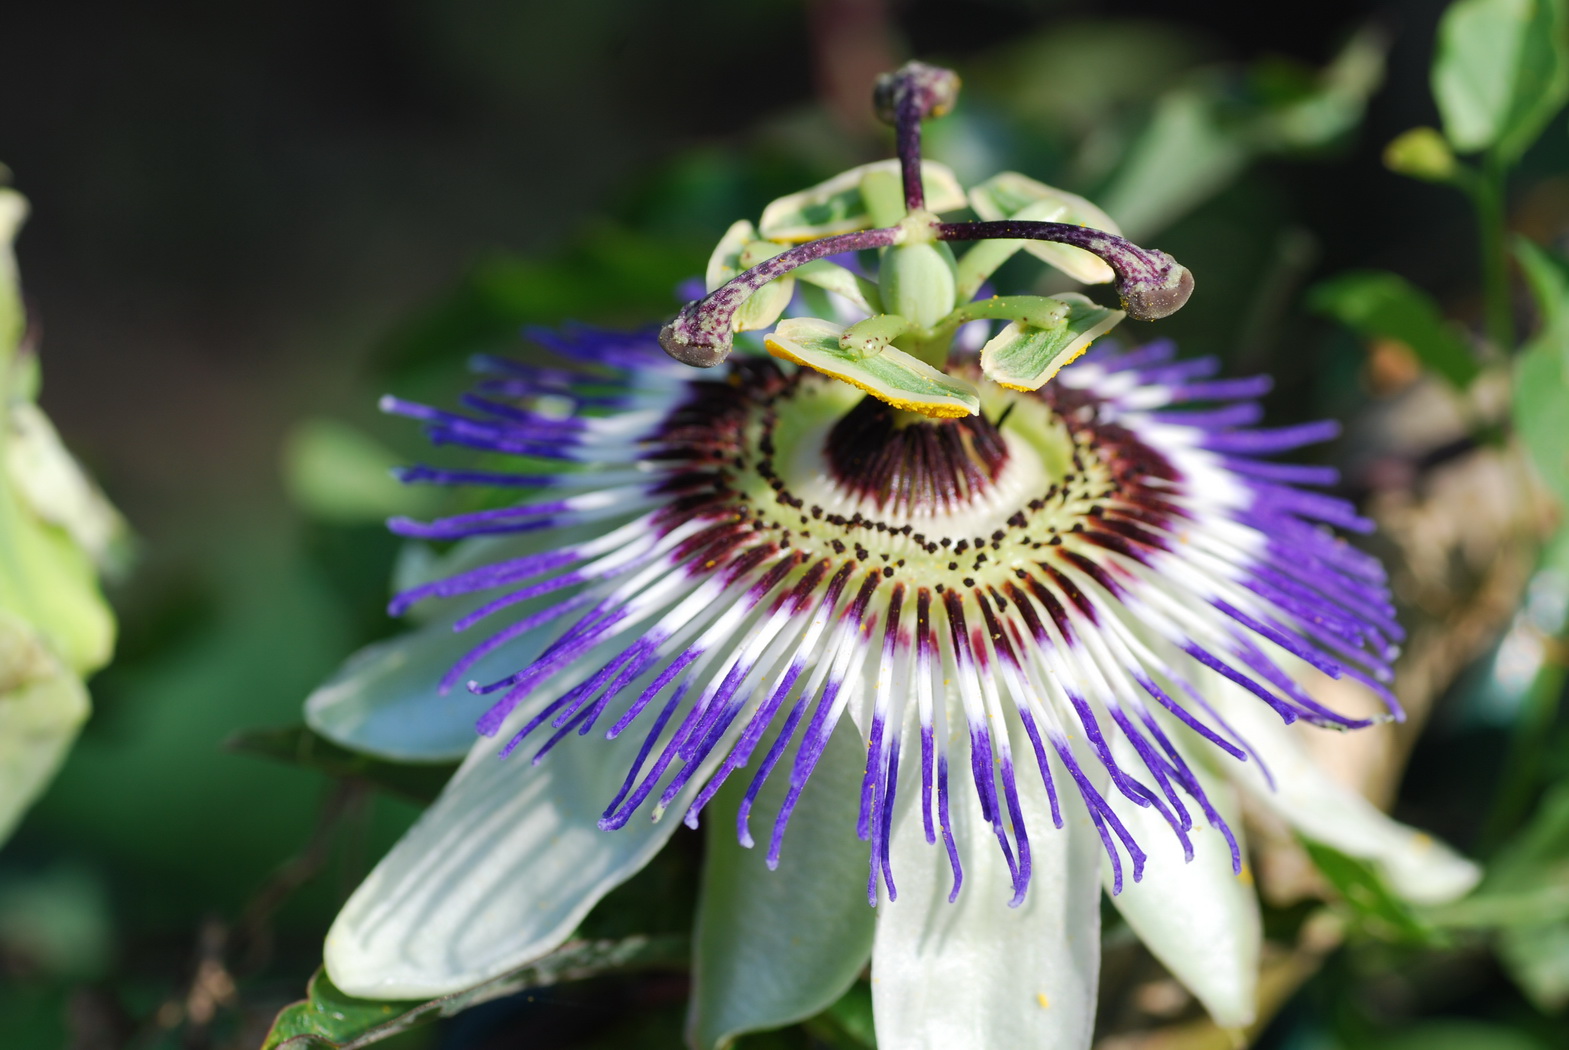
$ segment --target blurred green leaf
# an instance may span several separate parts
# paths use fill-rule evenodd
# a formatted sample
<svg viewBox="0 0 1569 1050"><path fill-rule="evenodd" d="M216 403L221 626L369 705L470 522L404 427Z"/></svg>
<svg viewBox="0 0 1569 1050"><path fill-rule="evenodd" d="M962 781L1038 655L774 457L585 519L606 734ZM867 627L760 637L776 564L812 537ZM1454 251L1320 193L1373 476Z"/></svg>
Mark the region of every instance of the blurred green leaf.
<svg viewBox="0 0 1569 1050"><path fill-rule="evenodd" d="M877 1032L872 1023L872 988L863 981L857 981L835 1004L806 1023L806 1030L839 1050L877 1050Z"/></svg>
<svg viewBox="0 0 1569 1050"><path fill-rule="evenodd" d="M309 419L296 424L289 433L284 449L283 466L284 480L295 504L315 518L343 524L377 522L396 514L422 516L433 512L439 504L439 492L430 487L404 485L391 472L405 463L401 457L352 426L332 419Z"/></svg>
<svg viewBox="0 0 1569 1050"><path fill-rule="evenodd" d="M15 972L39 973L79 980L100 980L109 969L114 952L113 920L107 890L100 877L89 868L63 864L38 870L24 869L0 873L0 940ZM12 1034L0 1023L0 1030Z"/></svg>
<svg viewBox="0 0 1569 1050"><path fill-rule="evenodd" d="M397 763L378 759L344 748L318 735L303 725L280 728L243 730L229 737L224 745L227 750L271 759L316 770L338 779L360 779L413 802L427 804L434 800L456 767L456 763L416 764Z"/></svg>
<svg viewBox="0 0 1569 1050"><path fill-rule="evenodd" d="M1418 944L1432 944L1436 938L1435 930L1403 900L1392 892L1370 864L1308 839L1302 839L1303 844L1314 864L1365 932L1379 938Z"/></svg>
<svg viewBox="0 0 1569 1050"><path fill-rule="evenodd" d="M1459 0L1447 9L1438 29L1437 51L1432 71L1432 90L1442 116L1445 133L1457 151L1472 152L1489 148L1506 164L1518 158L1569 98L1569 21L1565 0Z"/></svg>
<svg viewBox="0 0 1569 1050"><path fill-rule="evenodd" d="M1516 360L1513 409L1515 426L1545 483L1564 505L1569 508L1569 408L1569 265L1521 237L1517 239L1514 248L1535 298L1541 318L1541 327Z"/></svg>
<svg viewBox="0 0 1569 1050"><path fill-rule="evenodd" d="M615 973L679 967L685 964L688 948L684 937L666 936L571 943L521 969L466 990L425 1001L376 1001L350 997L335 987L325 973L319 970L310 982L307 998L283 1008L274 1022L261 1050L351 1050L369 1045L409 1029L524 990Z"/></svg>
<svg viewBox="0 0 1569 1050"><path fill-rule="evenodd" d="M1209 71L1160 97L1147 127L1129 149L1120 169L1100 197L1101 205L1135 241L1161 229L1235 179L1246 164L1260 155L1315 150L1336 141L1360 122L1368 98L1382 80L1385 44L1375 33L1365 32L1356 35L1322 71L1280 62L1265 62L1254 68L1241 90L1224 71Z"/></svg>
<svg viewBox="0 0 1569 1050"><path fill-rule="evenodd" d="M1382 1050L1546 1050L1546 1044L1517 1028L1459 1018L1427 1021L1407 1028L1397 1033L1378 1037L1377 1046Z"/></svg>
<svg viewBox="0 0 1569 1050"><path fill-rule="evenodd" d="M408 373L436 365L445 375L454 362L478 351L518 352L520 326L573 320L628 326L647 324L673 314L677 306L676 287L682 279L697 274L712 244L695 245L688 252L676 238L649 236L617 226L593 226L556 256L536 259L498 253L478 262L448 296L417 314L386 343L380 354L382 365L402 387Z"/></svg>
<svg viewBox="0 0 1569 1050"><path fill-rule="evenodd" d="M1569 922L1518 925L1504 931L1499 941L1499 955L1505 966L1527 996L1544 1012L1557 1012L1569 1004Z"/></svg>
<svg viewBox="0 0 1569 1050"><path fill-rule="evenodd" d="M1102 207L1116 220L1125 234L1137 240L1149 237L1235 179L1251 156L1246 144L1223 124L1215 92L1187 86L1168 93L1159 100L1149 124L1131 147L1116 176L1101 196Z"/></svg>
<svg viewBox="0 0 1569 1050"><path fill-rule="evenodd" d="M1367 339L1392 339L1407 345L1426 367L1448 379L1456 388L1465 389L1478 373L1480 367L1457 326L1446 320L1430 296L1395 274L1382 271L1364 270L1346 272L1312 287L1308 295L1308 307L1342 322Z"/></svg>
<svg viewBox="0 0 1569 1050"><path fill-rule="evenodd" d="M1560 783L1544 797L1532 821L1495 861L1479 899L1524 900L1531 903L1519 909L1519 919L1500 932L1499 950L1502 961L1527 995L1544 1010L1555 1011L1569 1004L1569 783Z"/></svg>
<svg viewBox="0 0 1569 1050"><path fill-rule="evenodd" d="M1481 888L1471 898L1432 911L1433 921L1447 927L1498 928L1499 954L1506 968L1529 997L1544 1010L1555 1011L1569 1004L1569 782L1561 782L1544 796L1531 822L1496 857Z"/></svg>

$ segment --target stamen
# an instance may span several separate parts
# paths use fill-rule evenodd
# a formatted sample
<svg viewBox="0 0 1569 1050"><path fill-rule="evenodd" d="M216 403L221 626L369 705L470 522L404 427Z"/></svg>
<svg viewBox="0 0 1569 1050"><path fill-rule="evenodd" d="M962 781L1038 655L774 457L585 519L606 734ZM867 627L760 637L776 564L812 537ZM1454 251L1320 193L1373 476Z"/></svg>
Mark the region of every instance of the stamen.
<svg viewBox="0 0 1569 1050"><path fill-rule="evenodd" d="M1103 259L1117 274L1115 288L1129 317L1139 320L1153 321L1170 315L1182 307L1191 295L1194 284L1191 272L1166 253L1155 249L1145 249L1123 238L1098 230L1066 223L1012 220L940 223L936 227L938 239L948 241L968 241L998 239L1026 239L1059 242L1083 249Z"/></svg>
<svg viewBox="0 0 1569 1050"><path fill-rule="evenodd" d="M687 303L673 320L660 329L659 344L672 358L685 364L706 368L714 367L724 361L733 348L734 315L750 296L769 282L809 262L845 252L890 246L899 242L905 234L898 226L854 232L805 243L764 261L743 272L702 299Z"/></svg>

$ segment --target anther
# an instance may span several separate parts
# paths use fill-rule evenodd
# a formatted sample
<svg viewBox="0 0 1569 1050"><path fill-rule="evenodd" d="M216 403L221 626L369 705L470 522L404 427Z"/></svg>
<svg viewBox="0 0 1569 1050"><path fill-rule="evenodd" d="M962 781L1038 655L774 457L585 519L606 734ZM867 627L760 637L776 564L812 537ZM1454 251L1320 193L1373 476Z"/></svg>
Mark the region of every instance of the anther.
<svg viewBox="0 0 1569 1050"><path fill-rule="evenodd" d="M662 328L658 336L661 347L672 357L685 364L706 368L717 366L727 358L733 347L734 318L741 305L756 291L771 281L809 262L844 252L883 247L899 243L905 234L898 228L881 228L850 233L805 243L764 261L743 272L702 299L688 302L674 319Z"/></svg>
<svg viewBox="0 0 1569 1050"><path fill-rule="evenodd" d="M1004 239L1027 239L1059 242L1083 249L1103 259L1117 274L1115 287L1124 309L1132 319L1150 321L1168 316L1182 307L1191 294L1194 282L1190 271L1164 252L1154 249L1145 249L1121 237L1095 229L1064 223L1012 220L960 223L943 223L936 226L939 239L953 241Z"/></svg>

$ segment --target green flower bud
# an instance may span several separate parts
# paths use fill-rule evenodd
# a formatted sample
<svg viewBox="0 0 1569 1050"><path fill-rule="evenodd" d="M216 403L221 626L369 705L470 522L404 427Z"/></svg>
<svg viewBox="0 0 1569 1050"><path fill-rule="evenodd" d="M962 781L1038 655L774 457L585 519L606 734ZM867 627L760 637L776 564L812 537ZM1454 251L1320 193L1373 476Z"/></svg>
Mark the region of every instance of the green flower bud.
<svg viewBox="0 0 1569 1050"><path fill-rule="evenodd" d="M1435 128L1417 126L1396 137L1384 148L1383 159L1385 166L1396 173L1428 181L1447 182L1453 177L1457 169L1457 162L1447 142Z"/></svg>

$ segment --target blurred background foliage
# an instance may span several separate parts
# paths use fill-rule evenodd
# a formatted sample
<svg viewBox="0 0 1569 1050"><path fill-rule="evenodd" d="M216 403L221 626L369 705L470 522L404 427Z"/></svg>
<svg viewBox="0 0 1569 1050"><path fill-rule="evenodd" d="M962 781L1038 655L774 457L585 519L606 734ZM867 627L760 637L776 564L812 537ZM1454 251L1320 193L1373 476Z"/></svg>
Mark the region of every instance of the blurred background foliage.
<svg viewBox="0 0 1569 1050"><path fill-rule="evenodd" d="M1276 422L1330 415L1348 422L1343 441L1324 452L1375 517L1411 634L1400 685L1413 722L1337 748L1338 773L1490 865L1479 895L1436 914L1410 912L1352 861L1265 835L1259 874L1268 905L1270 1015L1255 1045L1286 1050L1569 1048L1569 730L1563 711L1569 542L1551 543L1554 439L1569 447L1564 401L1509 412L1508 372L1519 332L1539 370L1521 389L1551 390L1551 354L1569 350L1569 144L1562 118L1561 50L1498 58L1531 73L1492 139L1462 116L1461 144L1484 153L1463 175L1440 137L1419 135L1384 149L1410 128L1447 127L1430 85L1441 0L1333 0L1315 5L1163 4L1138 0L695 0L283 2L252 8L172 2L10 5L0 17L0 154L34 207L17 249L47 378L40 402L135 527L139 559L109 594L122 624L115 661L90 682L96 711L59 778L0 854L0 1034L6 1047L255 1047L310 978L333 909L438 787L445 770L380 767L298 729L300 701L348 651L395 629L381 612L398 546L379 525L387 513L428 511L384 469L417 455L419 435L374 413L380 392L440 401L459 389L468 354L517 349L519 326L577 320L636 327L660 322L731 220L848 165L886 155L886 134L865 118L871 76L911 55L956 66L967 85L957 116L931 127L929 151L969 178L1010 167L1096 199L1134 236L1165 248L1199 274L1199 293L1161 332L1237 371L1270 370ZM685 994L681 960L700 847L687 836L594 912L582 933L627 954L553 960L460 1003L373 1005L342 1002L324 985L276 1034L337 1029L340 1043L494 1000L385 1044L405 1048L677 1046ZM1109 930L1100 1021L1107 1049L1229 1047L1131 937ZM803 1027L742 1041L746 1048L872 1045L864 987ZM589 983L551 984L581 966L616 972ZM1512 431L1533 440L1541 466L1529 467Z"/></svg>

